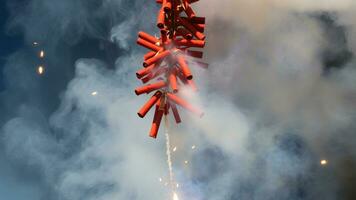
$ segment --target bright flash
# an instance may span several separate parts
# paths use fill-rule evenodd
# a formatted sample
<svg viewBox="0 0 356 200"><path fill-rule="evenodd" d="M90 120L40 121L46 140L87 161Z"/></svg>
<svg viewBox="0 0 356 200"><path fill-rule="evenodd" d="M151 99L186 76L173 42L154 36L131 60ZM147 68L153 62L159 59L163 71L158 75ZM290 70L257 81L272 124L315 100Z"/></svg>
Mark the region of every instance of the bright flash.
<svg viewBox="0 0 356 200"><path fill-rule="evenodd" d="M179 200L177 193L174 192L173 195L173 200Z"/></svg>
<svg viewBox="0 0 356 200"><path fill-rule="evenodd" d="M174 147L173 150L173 152L176 152L177 148L178 147Z"/></svg>
<svg viewBox="0 0 356 200"><path fill-rule="evenodd" d="M43 74L45 69L44 68L43 66L39 66L37 69L37 73L40 75L42 75Z"/></svg>
<svg viewBox="0 0 356 200"><path fill-rule="evenodd" d="M320 163L322 165L327 165L328 163L328 161L326 160L321 160Z"/></svg>
<svg viewBox="0 0 356 200"><path fill-rule="evenodd" d="M183 162L186 164L190 163L186 160L186 161Z"/></svg>
<svg viewBox="0 0 356 200"><path fill-rule="evenodd" d="M40 52L40 56L39 54L40 58L44 58L45 54L45 53L42 49Z"/></svg>
<svg viewBox="0 0 356 200"><path fill-rule="evenodd" d="M95 91L91 93L92 96L96 96L98 93L99 92Z"/></svg>

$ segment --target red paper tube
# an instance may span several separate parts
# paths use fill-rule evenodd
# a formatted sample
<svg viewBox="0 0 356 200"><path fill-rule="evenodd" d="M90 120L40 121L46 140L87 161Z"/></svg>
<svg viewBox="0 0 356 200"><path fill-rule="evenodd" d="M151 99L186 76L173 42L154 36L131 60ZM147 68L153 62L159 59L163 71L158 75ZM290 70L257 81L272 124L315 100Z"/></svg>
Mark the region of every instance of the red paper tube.
<svg viewBox="0 0 356 200"><path fill-rule="evenodd" d="M145 77L141 79L143 83L146 83L151 80L166 72L166 69L164 67L160 67L156 72L152 73L150 73Z"/></svg>
<svg viewBox="0 0 356 200"><path fill-rule="evenodd" d="M194 27L200 32L204 33L205 31L205 24L193 24Z"/></svg>
<svg viewBox="0 0 356 200"><path fill-rule="evenodd" d="M178 91L177 77L176 76L174 72L171 72L169 76L169 81L171 88L173 92L173 93L177 93Z"/></svg>
<svg viewBox="0 0 356 200"><path fill-rule="evenodd" d="M175 43L176 45L181 46L185 46L194 47L203 48L205 45L205 41L203 40L190 40L183 39L179 40L176 40Z"/></svg>
<svg viewBox="0 0 356 200"><path fill-rule="evenodd" d="M155 37L149 34L142 31L140 31L138 35L139 37L154 44L160 43L159 42L159 40Z"/></svg>
<svg viewBox="0 0 356 200"><path fill-rule="evenodd" d="M160 126L160 122L161 123L164 112L164 110L162 110L158 107L160 106L156 106L155 112L151 128L149 135L150 137L155 138L157 137L158 131Z"/></svg>
<svg viewBox="0 0 356 200"><path fill-rule="evenodd" d="M189 21L193 24L205 24L206 20L205 17L196 17L195 15L195 17L188 19L190 18L185 17L181 17L181 18Z"/></svg>
<svg viewBox="0 0 356 200"><path fill-rule="evenodd" d="M189 4L188 0L183 0L185 7L185 9L184 10L188 17L188 18L192 18L196 16L193 10Z"/></svg>
<svg viewBox="0 0 356 200"><path fill-rule="evenodd" d="M198 89L194 81L192 80L188 80L180 73L177 74L177 75L183 84L186 85L190 86L193 92L194 90L194 92L198 91Z"/></svg>
<svg viewBox="0 0 356 200"><path fill-rule="evenodd" d="M157 62L158 61L166 57L172 53L168 50L166 50L164 51L159 53L155 56L150 58L151 59L146 60L143 62L143 66L146 67Z"/></svg>
<svg viewBox="0 0 356 200"><path fill-rule="evenodd" d="M162 29L161 32L162 44L164 45L166 43L168 39L167 34L167 30Z"/></svg>
<svg viewBox="0 0 356 200"><path fill-rule="evenodd" d="M171 11L172 7L172 5L171 0L163 0L163 4L162 2L163 6L163 10L167 13L169 13Z"/></svg>
<svg viewBox="0 0 356 200"><path fill-rule="evenodd" d="M137 78L141 79L143 77L152 72L152 71L157 65L155 64L153 64L145 68L138 70L136 73Z"/></svg>
<svg viewBox="0 0 356 200"><path fill-rule="evenodd" d="M164 81L160 81L156 83L150 84L143 86L140 87L135 89L135 91L136 95L140 95L144 93L149 93L155 90L161 89L162 88L166 86L166 82Z"/></svg>
<svg viewBox="0 0 356 200"><path fill-rule="evenodd" d="M138 113L139 117L143 118L153 106L161 97L162 96L162 92L158 91L146 102L146 103L139 111Z"/></svg>
<svg viewBox="0 0 356 200"><path fill-rule="evenodd" d="M196 114L200 117L201 117L205 114L202 111L194 107L186 101L175 95L171 93L167 93L167 98L168 96L169 100L177 104L194 113L195 114Z"/></svg>
<svg viewBox="0 0 356 200"><path fill-rule="evenodd" d="M163 0L156 0L156 3L161 4L163 3Z"/></svg>
<svg viewBox="0 0 356 200"><path fill-rule="evenodd" d="M187 79L182 75L183 74L179 72L175 73L177 74L177 76L184 85L188 85Z"/></svg>
<svg viewBox="0 0 356 200"><path fill-rule="evenodd" d="M203 40L205 39L205 35L197 30L189 21L183 18L177 17L178 22L185 27L198 38L198 39Z"/></svg>
<svg viewBox="0 0 356 200"><path fill-rule="evenodd" d="M192 75L190 70L186 62L184 57L180 55L178 56L177 57L177 61L180 66L182 72L184 76L187 80L191 80L193 77L193 75Z"/></svg>
<svg viewBox="0 0 356 200"><path fill-rule="evenodd" d="M181 123L181 119L177 108L175 104L173 103L170 104L173 114L173 115L177 124L180 123Z"/></svg>
<svg viewBox="0 0 356 200"><path fill-rule="evenodd" d="M186 39L189 40L193 39L193 35L187 30L183 28L178 28L177 31L178 34L182 36Z"/></svg>
<svg viewBox="0 0 356 200"><path fill-rule="evenodd" d="M165 13L163 9L161 9L158 14L157 23L157 27L161 29L165 28L164 27L165 21Z"/></svg>
<svg viewBox="0 0 356 200"><path fill-rule="evenodd" d="M169 114L170 104L171 103L167 102L166 101L165 110L164 114L167 115Z"/></svg>
<svg viewBox="0 0 356 200"><path fill-rule="evenodd" d="M156 55L157 52L153 51L151 51L147 53L144 55L144 60L146 60Z"/></svg>
<svg viewBox="0 0 356 200"><path fill-rule="evenodd" d="M187 50L186 53L187 55L192 57L199 58L203 58L203 52L199 51L197 51Z"/></svg>
<svg viewBox="0 0 356 200"><path fill-rule="evenodd" d="M157 52L161 50L162 48L145 40L141 38L138 38L137 43L138 44L142 46Z"/></svg>

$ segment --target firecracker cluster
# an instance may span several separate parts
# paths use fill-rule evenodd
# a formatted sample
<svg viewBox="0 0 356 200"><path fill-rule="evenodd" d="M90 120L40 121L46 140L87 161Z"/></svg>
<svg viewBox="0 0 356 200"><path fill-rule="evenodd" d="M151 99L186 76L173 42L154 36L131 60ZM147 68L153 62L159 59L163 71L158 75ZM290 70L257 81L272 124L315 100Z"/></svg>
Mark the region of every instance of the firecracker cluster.
<svg viewBox="0 0 356 200"><path fill-rule="evenodd" d="M198 50L205 47L205 36L204 32L205 26L205 18L196 15L191 5L200 0L155 0L161 7L159 11L156 24L160 31L160 37L156 37L142 31L139 32L137 43L150 50L144 56L143 67L135 73L137 78L141 80L144 85L135 89L137 95L154 93L138 112L139 117L143 118L155 106L155 111L151 128L149 135L154 138L156 138L163 116L172 113L177 124L180 123L181 119L178 108L180 107L192 112L199 116L203 116L203 112L186 101L180 94L180 89L185 86L189 87L194 91L198 91L190 67L197 66L207 68L209 65L198 60L203 58L203 52Z"/></svg>

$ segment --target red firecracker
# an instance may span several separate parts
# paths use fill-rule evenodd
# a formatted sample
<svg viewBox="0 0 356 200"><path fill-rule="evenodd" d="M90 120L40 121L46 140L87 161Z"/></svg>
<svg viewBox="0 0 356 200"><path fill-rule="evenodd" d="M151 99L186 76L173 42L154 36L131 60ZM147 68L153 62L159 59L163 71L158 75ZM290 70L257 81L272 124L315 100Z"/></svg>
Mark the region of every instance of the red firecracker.
<svg viewBox="0 0 356 200"><path fill-rule="evenodd" d="M207 69L208 64L197 60L203 57L203 52L195 50L190 50L190 48L204 48L205 44L205 36L204 32L205 26L205 17L198 17L190 5L200 0L156 0L156 3L161 5L157 18L157 26L160 30L160 37L158 38L142 31L139 32L137 43L138 44L150 50L144 55L143 68L137 71L136 75L145 85L135 89L135 94L140 95L145 93L147 94L155 91L155 93L139 111L138 114L142 119L155 105L155 112L150 133L151 137L156 138L163 115L168 115L170 108L176 122L180 124L181 120L178 110L177 105L199 116L203 116L203 112L179 96L180 86L185 85L191 87L193 91L197 91L190 68L189 64L193 64Z"/></svg>

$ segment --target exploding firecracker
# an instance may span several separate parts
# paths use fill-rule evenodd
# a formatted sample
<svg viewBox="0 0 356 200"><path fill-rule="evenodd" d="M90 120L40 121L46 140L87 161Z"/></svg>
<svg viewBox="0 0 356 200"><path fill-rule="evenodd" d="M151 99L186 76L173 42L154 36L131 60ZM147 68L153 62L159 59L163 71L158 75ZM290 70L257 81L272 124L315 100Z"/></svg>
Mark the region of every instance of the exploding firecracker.
<svg viewBox="0 0 356 200"><path fill-rule="evenodd" d="M208 64L199 61L203 56L203 51L191 50L191 48L204 48L205 44L205 37L204 33L205 25L205 18L196 16L196 14L190 5L200 0L156 0L156 2L162 6L158 13L157 22L157 26L160 30L160 37L155 37L145 32L139 31L137 43L138 44L150 50L144 56L143 68L136 72L137 78L141 80L146 85L136 88L135 93L139 95L147 93L155 92L142 108L139 110L138 114L142 119L155 105L155 111L150 132L151 137L156 138L163 115L168 115L171 110L176 123L180 123L181 121L177 105L202 117L204 113L179 96L179 91L183 85L191 87L193 91L197 90L189 65L200 66L207 69Z"/></svg>

